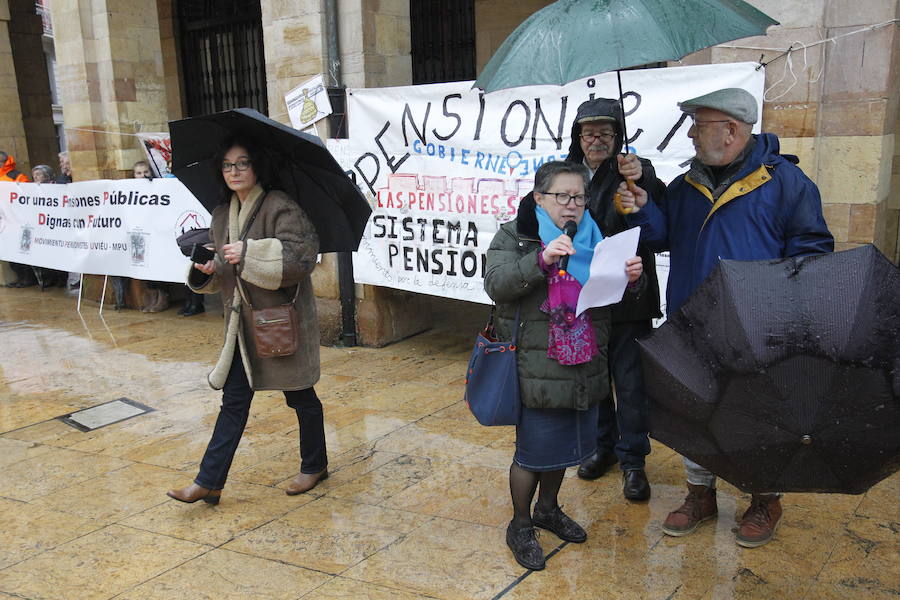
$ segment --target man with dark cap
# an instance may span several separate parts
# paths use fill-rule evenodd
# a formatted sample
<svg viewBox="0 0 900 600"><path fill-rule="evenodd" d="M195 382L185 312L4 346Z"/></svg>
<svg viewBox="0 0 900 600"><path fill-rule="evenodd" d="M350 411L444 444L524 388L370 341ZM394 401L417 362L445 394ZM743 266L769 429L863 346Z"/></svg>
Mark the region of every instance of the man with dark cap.
<svg viewBox="0 0 900 600"><path fill-rule="evenodd" d="M609 371L615 387L615 402L612 395L601 401L600 408L597 452L579 466L578 476L585 479L596 479L618 461L623 474L623 495L630 500L641 501L649 499L651 490L645 472L645 457L650 451L647 418L647 401L645 396L637 338L652 332L652 318L661 317L654 253L641 244L637 250L644 264L644 274L638 290L625 296L612 310L612 326L609 343ZM648 191L655 201L662 203L665 195L665 184L657 178L651 162L632 154L619 155L624 145L623 134L624 128L622 106L617 99L596 98L580 104L572 129L570 152L566 160L584 163L590 169L592 177L588 191L588 207L604 236L611 236L629 228L623 215L616 209L614 199L618 185L627 179Z"/></svg>
<svg viewBox="0 0 900 600"><path fill-rule="evenodd" d="M676 178L669 186L665 206L659 206L640 189L633 193L620 185L623 206L634 208L627 218L629 223L642 226L642 239L657 251L670 250L670 267L667 291L667 314L678 309L721 259L762 260L833 252L834 240L824 220L819 192L815 184L796 166L796 156L781 155L778 138L773 134L751 134L758 117L757 99L741 88L726 88L678 104L694 120L688 132L697 153L687 173ZM688 495L683 504L668 515L662 527L669 536L684 536L717 515L715 475L684 457L687 474ZM771 541L782 513L779 494L753 494L750 506L742 516L736 538L737 544L751 549Z"/></svg>

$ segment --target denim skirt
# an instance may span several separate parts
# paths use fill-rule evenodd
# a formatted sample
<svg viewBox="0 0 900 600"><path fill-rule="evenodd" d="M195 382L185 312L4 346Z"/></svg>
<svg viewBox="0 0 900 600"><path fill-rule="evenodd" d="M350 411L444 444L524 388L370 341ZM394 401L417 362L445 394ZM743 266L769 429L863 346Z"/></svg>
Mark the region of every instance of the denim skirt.
<svg viewBox="0 0 900 600"><path fill-rule="evenodd" d="M516 451L513 458L515 464L529 471L546 471L557 470L580 464L597 450L599 404L595 403L587 410L583 411L568 409L534 409L523 405L520 422L516 427Z"/></svg>

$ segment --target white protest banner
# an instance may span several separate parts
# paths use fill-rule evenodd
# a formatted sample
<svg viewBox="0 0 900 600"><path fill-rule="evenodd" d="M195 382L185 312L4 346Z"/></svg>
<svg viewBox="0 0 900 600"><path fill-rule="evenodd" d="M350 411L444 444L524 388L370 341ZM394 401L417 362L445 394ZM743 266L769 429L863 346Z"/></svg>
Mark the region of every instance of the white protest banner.
<svg viewBox="0 0 900 600"><path fill-rule="evenodd" d="M172 153L170 134L166 133L141 133L136 135L141 140L145 155L153 173L154 177L165 177L169 175L169 165L171 161Z"/></svg>
<svg viewBox="0 0 900 600"><path fill-rule="evenodd" d="M81 273L125 276L146 280L184 282L188 263L175 241L178 236L191 229L209 227L210 214L179 180L173 178L101 180L64 184L0 183L0 260Z"/></svg>
<svg viewBox="0 0 900 600"><path fill-rule="evenodd" d="M594 97L618 98L615 73L607 73L563 86L534 86L485 94L467 82L386 88L348 90L349 139L342 144L337 158L373 204L373 213L354 259L355 281L488 304L483 284L486 251L499 224L514 217L520 198L532 189L534 173L543 162L565 159L569 152L571 128L579 104ZM667 182L683 171L694 151L686 132L691 124L675 103L724 87L741 87L751 92L762 104L764 73L755 62L627 71L622 73L630 150L652 161L660 178Z"/></svg>
<svg viewBox="0 0 900 600"><path fill-rule="evenodd" d="M296 129L301 130L307 128L332 113L332 108L328 94L323 82L323 75L319 74L295 87L284 96L292 126Z"/></svg>

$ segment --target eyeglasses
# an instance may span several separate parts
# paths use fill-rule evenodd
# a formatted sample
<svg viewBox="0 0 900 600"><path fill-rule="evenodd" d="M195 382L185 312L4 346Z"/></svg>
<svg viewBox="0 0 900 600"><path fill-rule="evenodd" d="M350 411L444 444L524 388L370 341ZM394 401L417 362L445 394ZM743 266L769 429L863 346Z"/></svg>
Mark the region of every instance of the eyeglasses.
<svg viewBox="0 0 900 600"><path fill-rule="evenodd" d="M584 194L573 195L563 192L558 193L550 192L543 192L543 195L554 196L556 203L562 206L567 206L570 201L574 201L576 205L580 207L585 206L586 202L586 195Z"/></svg>
<svg viewBox="0 0 900 600"><path fill-rule="evenodd" d="M696 126L699 127L707 124L714 123L726 123L731 121L729 119L723 120L710 120L700 121L696 120L696 116L692 114L690 117L692 122L692 126Z"/></svg>
<svg viewBox="0 0 900 600"><path fill-rule="evenodd" d="M250 168L252 161L248 159L239 159L237 162L231 163L227 161L223 161L221 165L221 170L226 173L231 171L235 167L239 172L246 171Z"/></svg>
<svg viewBox="0 0 900 600"><path fill-rule="evenodd" d="M598 134L580 134L580 139L588 143L591 143L598 138L602 140L607 142L611 141L615 138L615 134L609 133L602 133Z"/></svg>

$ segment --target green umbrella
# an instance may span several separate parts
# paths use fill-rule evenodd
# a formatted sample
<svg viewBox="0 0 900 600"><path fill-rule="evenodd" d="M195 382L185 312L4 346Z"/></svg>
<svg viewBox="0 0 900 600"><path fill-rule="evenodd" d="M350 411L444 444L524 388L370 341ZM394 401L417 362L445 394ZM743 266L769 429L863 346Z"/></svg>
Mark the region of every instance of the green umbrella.
<svg viewBox="0 0 900 600"><path fill-rule="evenodd" d="M695 51L728 41L756 35L764 35L768 27L779 23L742 0L559 0L535 13L519 26L504 42L485 67L473 86L488 92L521 86L546 84L561 85L589 76L617 70L620 103L624 106L620 69L645 64L679 59ZM629 140L623 114L623 132L626 154Z"/></svg>
<svg viewBox="0 0 900 600"><path fill-rule="evenodd" d="M507 38L482 71L474 86L489 92L519 86L549 84L562 85L588 76L644 64L679 59L697 50L740 38L765 34L766 28L779 23L742 0L559 0L535 13L523 23Z"/></svg>

